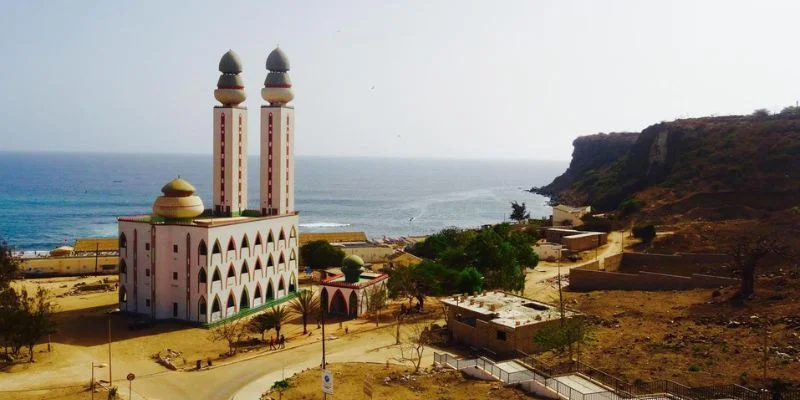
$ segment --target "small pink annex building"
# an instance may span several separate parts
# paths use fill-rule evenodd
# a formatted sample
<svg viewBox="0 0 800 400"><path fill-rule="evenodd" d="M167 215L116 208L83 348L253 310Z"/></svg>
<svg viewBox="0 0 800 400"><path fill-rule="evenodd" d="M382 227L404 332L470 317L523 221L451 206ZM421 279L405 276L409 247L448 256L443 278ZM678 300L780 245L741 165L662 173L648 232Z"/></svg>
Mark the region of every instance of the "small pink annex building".
<svg viewBox="0 0 800 400"><path fill-rule="evenodd" d="M325 279L321 283L320 295L321 303L325 308L328 314L338 316L345 316L349 318L356 318L367 312L368 293L373 290L387 291L388 274L383 273L365 272L363 269L364 261L356 255L348 255L342 261L342 273Z"/></svg>

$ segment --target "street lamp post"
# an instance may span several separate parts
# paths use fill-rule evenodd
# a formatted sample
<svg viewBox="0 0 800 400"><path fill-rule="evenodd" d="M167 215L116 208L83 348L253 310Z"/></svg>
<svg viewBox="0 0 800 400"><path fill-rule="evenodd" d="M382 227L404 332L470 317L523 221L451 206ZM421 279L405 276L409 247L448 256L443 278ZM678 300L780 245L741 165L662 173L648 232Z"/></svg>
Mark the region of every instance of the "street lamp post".
<svg viewBox="0 0 800 400"><path fill-rule="evenodd" d="M92 375L91 381L90 388L92 399L94 399L95 384L95 380L94 373L95 368L103 368L107 365L102 363L95 364L92 360L91 365L91 370L92 372L91 377Z"/></svg>

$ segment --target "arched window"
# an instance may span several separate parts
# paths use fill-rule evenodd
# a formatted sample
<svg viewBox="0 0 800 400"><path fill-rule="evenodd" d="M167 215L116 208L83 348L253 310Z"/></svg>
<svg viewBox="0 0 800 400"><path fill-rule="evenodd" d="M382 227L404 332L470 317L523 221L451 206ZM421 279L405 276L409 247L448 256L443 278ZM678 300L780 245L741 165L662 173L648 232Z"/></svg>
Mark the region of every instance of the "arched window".
<svg viewBox="0 0 800 400"><path fill-rule="evenodd" d="M233 264L232 263L229 267L229 269L227 275L228 278L235 277L235 272Z"/></svg>
<svg viewBox="0 0 800 400"><path fill-rule="evenodd" d="M260 285L257 285L254 292L254 300L256 299L260 299L262 295ZM255 304L255 301L254 302Z"/></svg>
<svg viewBox="0 0 800 400"><path fill-rule="evenodd" d="M296 254L294 249L293 249L290 254L290 261L295 261L296 259Z"/></svg>
<svg viewBox="0 0 800 400"><path fill-rule="evenodd" d="M218 268L215 268L214 272L212 276L212 283L214 282L221 281L221 279L220 272Z"/></svg>
<svg viewBox="0 0 800 400"><path fill-rule="evenodd" d="M279 234L279 239L278 237L279 242L281 241L285 241L286 239L286 237L283 228L281 228L281 230Z"/></svg>
<svg viewBox="0 0 800 400"><path fill-rule="evenodd" d="M127 242L126 235L123 233L122 232L119 236L119 248L127 248Z"/></svg>
<svg viewBox="0 0 800 400"><path fill-rule="evenodd" d="M235 300L232 292L228 295L227 306L228 308L232 307L235 307Z"/></svg>
<svg viewBox="0 0 800 400"><path fill-rule="evenodd" d="M212 251L212 255L215 254L221 254L221 247L219 241L215 241Z"/></svg>
<svg viewBox="0 0 800 400"><path fill-rule="evenodd" d="M120 286L119 295L119 302L123 303L127 302L127 292L125 286Z"/></svg>
<svg viewBox="0 0 800 400"><path fill-rule="evenodd" d="M204 297L201 297L198 302L198 311L199 315L205 316L207 313L207 306Z"/></svg>
<svg viewBox="0 0 800 400"><path fill-rule="evenodd" d="M279 291L283 291L285 288L285 283L283 277L281 277L279 281L278 290Z"/></svg>
<svg viewBox="0 0 800 400"><path fill-rule="evenodd" d="M239 306L240 310L246 309L250 309L249 295L247 291L247 290L246 286L242 291L240 298Z"/></svg>
<svg viewBox="0 0 800 400"><path fill-rule="evenodd" d="M125 260L122 258L120 258L119 272L125 274L127 274L127 266Z"/></svg>
<svg viewBox="0 0 800 400"><path fill-rule="evenodd" d="M216 297L212 305L212 313L217 313L221 311L221 307L220 302L218 297Z"/></svg>
<svg viewBox="0 0 800 400"><path fill-rule="evenodd" d="M229 240L228 244L227 251L234 251L236 250L235 243L232 237Z"/></svg>
<svg viewBox="0 0 800 400"><path fill-rule="evenodd" d="M242 239L241 246L239 247L244 248L248 248L248 250L250 246L249 244L249 240L246 234L245 234Z"/></svg>
<svg viewBox="0 0 800 400"><path fill-rule="evenodd" d="M280 253L279 260L278 262L280 266L280 264L284 264L285 262L285 258L283 253Z"/></svg>
<svg viewBox="0 0 800 400"><path fill-rule="evenodd" d="M290 239L296 239L297 237L296 229L293 225L292 228L290 232Z"/></svg>
<svg viewBox="0 0 800 400"><path fill-rule="evenodd" d="M245 260L242 265L240 272L240 274L247 274L249 277L249 267L247 261Z"/></svg>
<svg viewBox="0 0 800 400"><path fill-rule="evenodd" d="M267 267L270 268L270 267L274 268L274 261L272 255L270 254L268 258Z"/></svg>
<svg viewBox="0 0 800 400"><path fill-rule="evenodd" d="M258 232L255 239L254 246L262 245L262 238L260 232Z"/></svg>
<svg viewBox="0 0 800 400"><path fill-rule="evenodd" d="M268 283L266 295L266 299L267 301L276 299L275 298L275 296L273 287L273 283L271 279L270 279Z"/></svg>
<svg viewBox="0 0 800 400"><path fill-rule="evenodd" d="M207 256L207 246L204 240L201 240L199 245L198 248L198 257L201 256Z"/></svg>
<svg viewBox="0 0 800 400"><path fill-rule="evenodd" d="M268 234L267 243L273 245L274 247L274 241L275 243L274 236L272 230L270 230Z"/></svg>
<svg viewBox="0 0 800 400"><path fill-rule="evenodd" d="M198 277L198 283L207 283L207 276L206 272L204 268L202 268L199 270Z"/></svg>
<svg viewBox="0 0 800 400"><path fill-rule="evenodd" d="M256 261L255 268L254 266L254 271L262 270L262 265L259 257Z"/></svg>
<svg viewBox="0 0 800 400"><path fill-rule="evenodd" d="M296 292L296 278L293 273L289 281L289 292Z"/></svg>

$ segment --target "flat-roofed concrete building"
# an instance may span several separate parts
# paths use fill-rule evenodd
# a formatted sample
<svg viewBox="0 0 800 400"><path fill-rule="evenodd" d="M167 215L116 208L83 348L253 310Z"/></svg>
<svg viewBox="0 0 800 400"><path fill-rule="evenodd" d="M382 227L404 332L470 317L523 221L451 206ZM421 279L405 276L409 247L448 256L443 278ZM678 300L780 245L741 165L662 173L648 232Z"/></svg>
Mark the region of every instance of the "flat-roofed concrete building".
<svg viewBox="0 0 800 400"><path fill-rule="evenodd" d="M560 204L553 207L552 216L553 226L577 226L582 224L582 217L591 212L591 206L573 207L561 204Z"/></svg>
<svg viewBox="0 0 800 400"><path fill-rule="evenodd" d="M503 292L495 291L472 296L452 296L439 300L447 306L448 326L454 339L459 342L498 354L509 354L517 352L531 353L538 348L534 338L537 331L551 324L559 324L560 314L558 307L523 297ZM570 319L580 315L572 311L566 311L565 316Z"/></svg>

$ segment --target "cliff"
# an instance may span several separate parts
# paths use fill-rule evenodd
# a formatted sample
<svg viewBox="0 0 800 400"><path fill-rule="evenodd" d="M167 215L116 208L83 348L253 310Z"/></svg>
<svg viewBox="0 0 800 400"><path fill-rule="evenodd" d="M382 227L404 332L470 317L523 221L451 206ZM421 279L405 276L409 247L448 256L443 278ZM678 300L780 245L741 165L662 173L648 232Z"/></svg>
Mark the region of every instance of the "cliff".
<svg viewBox="0 0 800 400"><path fill-rule="evenodd" d="M587 203L600 210L615 210L627 199L638 199L648 211L685 212L710 204L716 213L722 208L726 218L756 210L781 210L797 206L800 198L800 115L782 115L770 116L733 116L686 119L652 125L639 133L600 134L580 137L574 141L573 157L568 170L548 185L532 191L553 197L556 201L577 205Z"/></svg>

